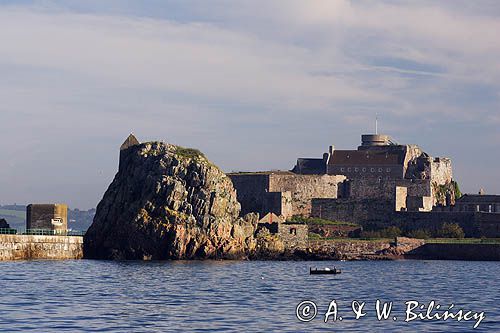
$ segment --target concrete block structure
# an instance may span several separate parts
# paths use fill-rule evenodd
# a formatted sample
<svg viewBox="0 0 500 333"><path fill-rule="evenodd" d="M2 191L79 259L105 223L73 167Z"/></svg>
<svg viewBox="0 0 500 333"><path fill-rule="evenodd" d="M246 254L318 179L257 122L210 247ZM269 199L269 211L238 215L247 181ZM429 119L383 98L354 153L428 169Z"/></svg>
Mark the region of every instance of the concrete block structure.
<svg viewBox="0 0 500 333"><path fill-rule="evenodd" d="M31 204L27 206L26 219L26 229L39 229L55 231L67 231L67 221L68 223L67 214L68 208L66 204Z"/></svg>

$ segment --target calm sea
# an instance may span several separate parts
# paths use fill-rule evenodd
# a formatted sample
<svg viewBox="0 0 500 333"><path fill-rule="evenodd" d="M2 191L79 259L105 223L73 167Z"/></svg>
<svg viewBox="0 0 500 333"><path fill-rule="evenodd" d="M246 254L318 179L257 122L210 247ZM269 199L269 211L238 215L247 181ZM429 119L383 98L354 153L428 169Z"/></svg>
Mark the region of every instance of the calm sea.
<svg viewBox="0 0 500 333"><path fill-rule="evenodd" d="M414 300L426 305L433 300L440 304L441 313L453 303L452 312L461 309L484 313L485 317L478 330L500 332L500 262L419 261L335 262L219 261L115 262L83 260L65 261L34 261L0 262L0 332L26 331L43 332L163 332L176 331L199 332L268 332L343 331L400 332L425 331L429 332L450 331L471 331L475 321L430 321L416 320L404 323L406 301ZM303 301L310 301L316 303L317 315L310 322L300 322L296 315L296 306ZM309 276L309 267L323 267L327 265L340 267L345 271L339 276ZM393 303L389 320L377 320L375 306L376 299ZM324 316L332 299L337 303L337 321L324 322ZM356 321L351 306L353 301L366 302L362 310L366 315ZM302 307L298 314L313 316L314 308L311 304L309 313Z"/></svg>

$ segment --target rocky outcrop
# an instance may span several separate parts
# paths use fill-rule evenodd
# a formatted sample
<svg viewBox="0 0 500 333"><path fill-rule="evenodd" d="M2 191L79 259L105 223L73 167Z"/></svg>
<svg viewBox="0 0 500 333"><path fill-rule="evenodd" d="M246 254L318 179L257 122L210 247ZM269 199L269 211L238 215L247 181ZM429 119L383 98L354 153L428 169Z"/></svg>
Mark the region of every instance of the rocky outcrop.
<svg viewBox="0 0 500 333"><path fill-rule="evenodd" d="M88 258L117 259L173 259L246 258L258 249L257 240L254 236L258 219L257 214L248 214L243 218L239 217L240 207L231 181L218 167L214 165L199 151L160 142L139 143L127 138L128 145L122 146L119 170L98 206L93 223L85 234L84 255Z"/></svg>
<svg viewBox="0 0 500 333"><path fill-rule="evenodd" d="M10 227L6 220L2 218L1 220L0 218L0 228L2 228L9 229Z"/></svg>

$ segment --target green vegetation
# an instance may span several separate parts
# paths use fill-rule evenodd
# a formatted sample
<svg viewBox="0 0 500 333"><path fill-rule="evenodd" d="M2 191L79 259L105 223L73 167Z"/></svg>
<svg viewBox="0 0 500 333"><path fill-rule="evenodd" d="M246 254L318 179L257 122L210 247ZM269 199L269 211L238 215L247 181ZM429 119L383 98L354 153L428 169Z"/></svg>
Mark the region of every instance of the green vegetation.
<svg viewBox="0 0 500 333"><path fill-rule="evenodd" d="M365 239L389 238L394 238L402 235L402 232L400 228L393 226L380 230L374 231L363 231L360 236L360 238Z"/></svg>
<svg viewBox="0 0 500 333"><path fill-rule="evenodd" d="M454 188L455 194L455 198L457 199L461 197L462 195L462 194L459 187L458 183L456 181L452 181L452 184Z"/></svg>
<svg viewBox="0 0 500 333"><path fill-rule="evenodd" d="M309 232L308 237L308 238L312 240L317 239L318 239L318 240L323 238L322 236L318 234L313 232Z"/></svg>
<svg viewBox="0 0 500 333"><path fill-rule="evenodd" d="M289 220L289 222L300 223L310 224L321 225L333 225L354 226L358 226L357 224L346 222L338 221L334 221L325 219L309 217L304 217L296 215Z"/></svg>
<svg viewBox="0 0 500 333"><path fill-rule="evenodd" d="M458 224L454 223L446 223L436 232L436 236L442 238L452 238L463 239L465 235L463 230Z"/></svg>
<svg viewBox="0 0 500 333"><path fill-rule="evenodd" d="M406 233L406 236L412 238L424 239L428 239L431 238L431 233L430 235L429 231L422 229L416 229L418 230L413 230Z"/></svg>
<svg viewBox="0 0 500 333"><path fill-rule="evenodd" d="M190 158L196 159L201 157L206 159L205 155L200 151L198 149L179 147L181 146L177 146L175 152L175 154L181 157Z"/></svg>

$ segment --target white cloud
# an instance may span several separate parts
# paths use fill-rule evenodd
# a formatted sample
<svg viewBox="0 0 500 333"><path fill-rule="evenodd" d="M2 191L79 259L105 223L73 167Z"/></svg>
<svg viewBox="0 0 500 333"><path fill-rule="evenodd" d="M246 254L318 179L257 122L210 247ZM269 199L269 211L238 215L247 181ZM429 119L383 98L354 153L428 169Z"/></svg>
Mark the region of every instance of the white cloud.
<svg viewBox="0 0 500 333"><path fill-rule="evenodd" d="M42 198L49 177L76 173L91 178L96 170L109 170L103 179L97 180L82 193L62 188L58 193L78 205L89 206L98 199L114 169L117 157L108 152L132 129L147 139L159 138L204 149L213 160L229 170L291 167L295 156L319 154L333 139L335 144L350 146L357 144L359 132L368 128L375 113L382 114L385 128L400 134L418 133L427 127L450 120L478 125L498 122L500 79L500 47L495 35L500 29L498 17L476 12L472 15L450 4L413 2L409 4L336 1L241 1L236 5L231 1L179 5L185 14L182 22L169 17L124 14L119 2L113 2L112 9L83 14L57 5L30 7L0 7L0 101L0 132L10 139L0 143L0 148L9 161L0 172L0 182L10 184L11 189L0 188L0 201L27 200L25 188L14 189L14 178L18 183L27 173L35 198ZM60 146L90 154L89 165L81 166L73 158L45 160L40 168L32 166ZM460 176L460 163L468 164L466 154L454 157ZM421 140L441 140L439 133L431 134Z"/></svg>

